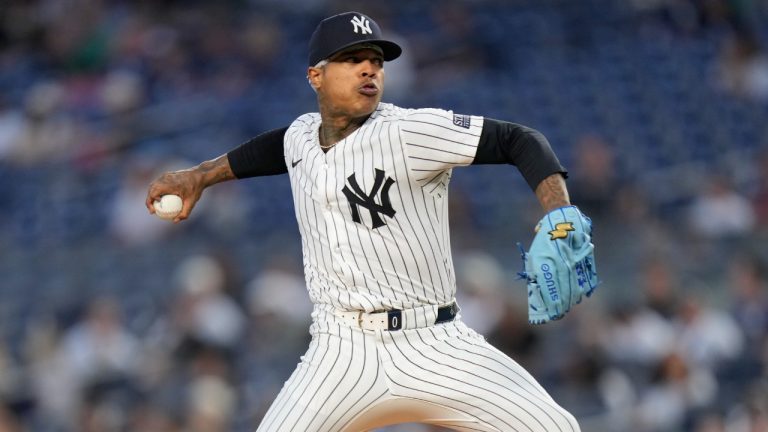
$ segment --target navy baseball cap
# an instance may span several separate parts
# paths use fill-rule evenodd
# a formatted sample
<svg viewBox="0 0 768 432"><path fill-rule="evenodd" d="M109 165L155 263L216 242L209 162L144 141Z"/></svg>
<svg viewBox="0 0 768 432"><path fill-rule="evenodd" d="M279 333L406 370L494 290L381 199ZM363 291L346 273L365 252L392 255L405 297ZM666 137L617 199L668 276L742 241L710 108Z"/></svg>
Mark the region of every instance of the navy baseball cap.
<svg viewBox="0 0 768 432"><path fill-rule="evenodd" d="M364 14L357 12L346 12L323 19L312 34L309 45L309 66L313 66L323 60L344 49L361 43L372 44L380 48L384 61L390 61L399 57L402 51L401 47L394 42L383 39L380 28L376 22Z"/></svg>

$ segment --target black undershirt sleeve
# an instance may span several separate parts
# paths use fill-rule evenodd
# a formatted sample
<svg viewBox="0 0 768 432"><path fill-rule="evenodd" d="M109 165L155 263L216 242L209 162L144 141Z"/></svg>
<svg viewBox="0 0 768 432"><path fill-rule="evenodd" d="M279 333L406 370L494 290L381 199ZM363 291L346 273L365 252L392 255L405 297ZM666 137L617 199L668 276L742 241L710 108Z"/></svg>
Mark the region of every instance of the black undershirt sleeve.
<svg viewBox="0 0 768 432"><path fill-rule="evenodd" d="M567 179L567 172L555 155L547 139L538 131L518 124L485 118L475 158L471 164L502 164L506 163L516 165L526 181L534 192L541 181L552 174L560 173Z"/></svg>
<svg viewBox="0 0 768 432"><path fill-rule="evenodd" d="M285 162L283 144L285 134L288 128L284 127L263 133L253 138L227 153L229 164L235 176L239 179L252 177L274 175L287 173L287 167Z"/></svg>

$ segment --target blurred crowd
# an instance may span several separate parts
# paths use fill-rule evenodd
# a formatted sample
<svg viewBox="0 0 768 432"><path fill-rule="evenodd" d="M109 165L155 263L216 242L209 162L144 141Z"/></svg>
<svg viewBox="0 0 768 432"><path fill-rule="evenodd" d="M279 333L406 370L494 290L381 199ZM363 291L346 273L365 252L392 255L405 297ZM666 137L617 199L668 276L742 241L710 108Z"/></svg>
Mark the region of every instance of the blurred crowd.
<svg viewBox="0 0 768 432"><path fill-rule="evenodd" d="M528 124L547 134L570 171L570 198L594 221L597 267L603 281L596 294L558 323L529 327L515 241L528 242L541 210L513 167L456 169L452 194L452 238L463 320L535 375L557 400L580 420L583 431L674 432L756 432L768 430L768 113L768 1L632 0L395 1L376 4L344 0L246 1L5 0L0 9L0 431L82 432L121 431L252 431L309 343L309 308L287 181L275 177L221 185L207 192L189 221L176 226L149 216L143 204L148 183L161 172L215 157L263 130L284 125L315 106L305 79L307 37L320 19L335 12L358 9L372 16L406 49L403 58L387 66L386 102L460 110ZM644 93L609 104L617 95L569 93L571 86L589 90L589 73L611 73L612 48L621 47L620 59L634 56L621 44L667 48L673 62L701 50L707 70L695 69L694 83L654 65L620 74L618 86L642 85ZM643 103L657 103L692 124L671 125L652 113L639 112L637 124L622 119ZM699 96L723 106L730 118L708 118L716 107L697 103ZM585 79L572 86L550 77L571 73ZM583 107L557 103L558 96L584 102ZM669 83L643 75L651 72L670 77ZM389 430L432 431L416 425Z"/></svg>

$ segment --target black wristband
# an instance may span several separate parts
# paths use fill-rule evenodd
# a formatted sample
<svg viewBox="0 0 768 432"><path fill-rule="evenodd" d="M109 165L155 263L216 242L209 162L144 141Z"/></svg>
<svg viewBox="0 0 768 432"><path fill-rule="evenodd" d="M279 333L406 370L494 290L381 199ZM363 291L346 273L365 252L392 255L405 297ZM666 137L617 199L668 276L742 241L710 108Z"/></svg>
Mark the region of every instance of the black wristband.
<svg viewBox="0 0 768 432"><path fill-rule="evenodd" d="M534 192L541 181L552 174L560 173L567 179L567 171L560 163L546 138L538 131L518 124L485 118L476 154L472 164L502 164L506 163L516 165L526 181Z"/></svg>
<svg viewBox="0 0 768 432"><path fill-rule="evenodd" d="M283 140L288 127L284 127L263 133L253 138L227 153L230 166L235 176L239 179L260 176L274 175L287 173L287 167L284 158Z"/></svg>

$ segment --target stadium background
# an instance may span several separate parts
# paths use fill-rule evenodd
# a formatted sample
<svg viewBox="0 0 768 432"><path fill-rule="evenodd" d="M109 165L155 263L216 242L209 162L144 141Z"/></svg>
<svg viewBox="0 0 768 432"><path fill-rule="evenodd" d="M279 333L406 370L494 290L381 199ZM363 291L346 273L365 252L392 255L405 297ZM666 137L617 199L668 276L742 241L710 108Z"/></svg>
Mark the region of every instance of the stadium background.
<svg viewBox="0 0 768 432"><path fill-rule="evenodd" d="M185 167L219 155L261 131L284 125L316 105L305 79L306 39L320 18L345 10L359 10L372 16L407 49L402 59L390 64L384 100L408 107L438 107L526 124L544 132L573 176L569 184L573 201L595 220L598 268L603 282L596 295L560 322L533 328L526 325L517 241L528 243L541 210L515 168L494 166L455 170L452 187L452 229L461 304L466 321L537 376L554 397L581 420L584 431L768 431L768 275L768 57L768 2L760 0L513 0L360 2L324 0L181 1L7 0L0 3L0 431L251 431L306 347L309 311L301 273L300 247L287 178L275 177L219 185L206 193L189 221L174 226L147 215L143 203L148 183L163 170Z"/></svg>

